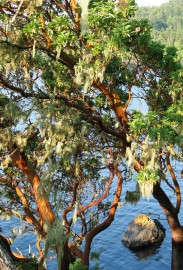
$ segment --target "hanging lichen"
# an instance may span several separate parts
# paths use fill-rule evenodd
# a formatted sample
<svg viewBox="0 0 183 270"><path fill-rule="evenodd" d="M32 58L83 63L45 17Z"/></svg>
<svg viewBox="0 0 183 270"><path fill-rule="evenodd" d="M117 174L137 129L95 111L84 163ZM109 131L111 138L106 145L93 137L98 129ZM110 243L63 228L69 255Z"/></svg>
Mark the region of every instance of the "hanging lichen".
<svg viewBox="0 0 183 270"><path fill-rule="evenodd" d="M134 160L134 156L133 153L129 147L127 147L126 154L128 158L128 166L129 168L132 164Z"/></svg>
<svg viewBox="0 0 183 270"><path fill-rule="evenodd" d="M47 233L48 233L46 238L45 245L45 259L47 255L49 250L51 249L55 249L55 247L57 248L58 252L58 269L61 269L61 260L63 256L63 248L65 243L68 239L70 235L65 235L64 231L63 222L62 220L58 219L57 218L51 226L48 222L44 226L44 227Z"/></svg>
<svg viewBox="0 0 183 270"><path fill-rule="evenodd" d="M21 0L21 1L18 7L16 12L12 18L10 22L10 25L13 24L20 10L24 0Z"/></svg>
<svg viewBox="0 0 183 270"><path fill-rule="evenodd" d="M9 164L13 161L12 160L10 156L7 156L0 165L0 169L4 170L4 169L8 168Z"/></svg>
<svg viewBox="0 0 183 270"><path fill-rule="evenodd" d="M145 182L139 181L139 185L142 198L143 197L145 197L149 200L152 194L153 190L153 186L154 186L152 181Z"/></svg>
<svg viewBox="0 0 183 270"><path fill-rule="evenodd" d="M104 81L105 68L103 67L101 67L100 63L96 60L94 65L91 66L86 64L87 61L85 55L83 55L83 61L80 60L78 64L75 68L75 83L78 85L83 85L84 91L85 94L92 85L94 80L98 80L102 83L103 79Z"/></svg>
<svg viewBox="0 0 183 270"><path fill-rule="evenodd" d="M81 9L81 17L80 21L81 29L81 35L85 35L88 31L88 9L89 1L91 0L78 0L78 4L80 5Z"/></svg>
<svg viewBox="0 0 183 270"><path fill-rule="evenodd" d="M136 180L138 181L141 194L142 197L146 197L149 200L153 192L153 188L154 184L158 181L158 174L157 170L153 170L145 168L143 168L138 174L135 179Z"/></svg>
<svg viewBox="0 0 183 270"><path fill-rule="evenodd" d="M75 224L77 220L77 216L78 206L78 202L76 202L75 205L73 216L73 224Z"/></svg>
<svg viewBox="0 0 183 270"><path fill-rule="evenodd" d="M36 49L35 51L36 47L36 41L35 39L33 43L32 54L32 58L36 58L35 57Z"/></svg>

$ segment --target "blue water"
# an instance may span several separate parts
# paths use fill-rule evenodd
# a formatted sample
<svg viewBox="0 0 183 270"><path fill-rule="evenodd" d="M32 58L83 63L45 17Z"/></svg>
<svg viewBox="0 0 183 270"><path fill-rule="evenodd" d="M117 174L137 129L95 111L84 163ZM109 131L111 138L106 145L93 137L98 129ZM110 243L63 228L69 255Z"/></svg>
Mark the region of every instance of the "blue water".
<svg viewBox="0 0 183 270"><path fill-rule="evenodd" d="M116 212L115 219L110 227L94 238L92 246L92 252L96 252L101 253L99 257L98 261L92 260L90 266L90 270L94 270L98 262L101 270L139 270L143 269L148 270L153 270L157 269L166 270L171 270L171 237L170 230L165 217L157 201L152 197L149 202L147 199L141 198L139 202L135 205L127 203L120 207ZM142 252L138 254L130 250L122 244L122 237L128 225L138 213L145 213L150 215L150 217L158 219L166 229L166 236L160 247L153 250L147 248ZM11 248L17 252L16 248L22 251L23 254L28 255L29 248L31 247L31 253L37 254L36 247L35 248L36 236L33 234L28 233L22 236L21 236L15 240ZM6 235L10 235L10 229L19 225L19 221L13 217L10 221L1 221L1 227ZM121 201L125 201L125 194L127 190L134 190L136 185L135 181L124 183ZM57 265L56 260L50 260L47 264L48 270L57 270ZM183 179L180 178L180 164L176 171L177 173L177 178L182 191L183 189ZM174 196L173 192L169 188L165 187L166 192L168 192L170 198L173 200ZM183 225L183 206L181 206L181 210L179 216L179 220Z"/></svg>
<svg viewBox="0 0 183 270"><path fill-rule="evenodd" d="M145 200L141 200L135 207L128 203L124 206L117 212L116 217L112 225L107 230L96 237L94 241L94 249L97 250L97 246L103 246L103 251L99 260L99 264L103 269L108 270L128 269L129 270L133 269L137 270L144 269L148 270L161 269L161 270L166 269L166 270L170 269L171 257L171 238L170 231L164 216L159 207L158 203L152 198L149 202ZM148 213L150 212L155 214L153 215L149 215L153 218L160 218L160 221L166 229L166 236L161 246L150 255L147 257L145 251L140 254L137 254L130 250L122 244L121 240L124 233L129 223L137 214L142 213ZM93 267L90 269L94 269L94 265ZM148 251L148 248L145 249Z"/></svg>
<svg viewBox="0 0 183 270"><path fill-rule="evenodd" d="M102 266L104 270L117 270L121 269L126 270L139 270L143 269L148 270L153 270L157 269L166 270L171 270L171 235L169 227L166 218L157 201L152 197L149 202L148 200L143 198L135 205L128 203L126 204L119 209L116 214L115 219L110 227L97 236L94 240L93 247L93 251L99 251L102 246L103 250L99 259L99 264L102 269ZM166 230L166 236L161 245L161 246L156 249L147 248L143 251L137 254L129 249L123 245L121 241L124 233L130 221L132 221L135 216L140 213L144 213L148 214L151 218L155 218L159 220ZM122 202L125 196L126 190L135 189L135 182L130 182L123 186L123 191ZM180 178L180 165L177 169L177 178L182 191L183 189L183 179ZM172 202L175 199L173 191L171 189L170 191L164 183L164 187ZM183 204L180 210L179 219L182 225L183 223ZM94 270L94 264L92 263L90 268Z"/></svg>

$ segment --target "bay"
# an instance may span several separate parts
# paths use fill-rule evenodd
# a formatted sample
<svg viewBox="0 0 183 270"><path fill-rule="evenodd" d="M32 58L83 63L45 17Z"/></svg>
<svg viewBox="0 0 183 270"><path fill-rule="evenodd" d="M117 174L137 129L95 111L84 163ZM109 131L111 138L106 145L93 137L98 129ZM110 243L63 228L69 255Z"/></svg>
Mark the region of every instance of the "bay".
<svg viewBox="0 0 183 270"><path fill-rule="evenodd" d="M116 213L115 219L110 227L94 238L92 246L92 251L95 255L95 259L92 259L90 263L90 270L100 269L101 270L139 270L143 269L148 270L153 270L157 269L166 270L171 270L171 232L165 216L157 201L153 197L148 200L142 197L137 204L126 203L119 208ZM145 249L138 253L131 250L122 244L122 237L128 225L138 213L147 213L152 218L157 218L166 229L166 236L161 245L155 248L150 248L146 247ZM12 251L18 252L17 249L21 251L24 255L37 254L36 245L36 236L32 233L26 233L15 240L12 246ZM11 236L11 229L20 225L19 220L13 217L10 221L1 220L1 228L6 236ZM123 188L121 201L125 203L125 195L127 190L131 191L135 189L136 181L132 180L123 184ZM183 190L183 180L180 176L180 172L183 166L179 163L176 167L175 171L181 190ZM56 258L47 262L47 270L57 270L57 263ZM164 183L163 187L171 200L175 202L174 192ZM180 222L183 224L183 205L181 205L179 217ZM99 264L99 268L95 267ZM50 256L54 255L52 252ZM96 259L97 255L99 259Z"/></svg>

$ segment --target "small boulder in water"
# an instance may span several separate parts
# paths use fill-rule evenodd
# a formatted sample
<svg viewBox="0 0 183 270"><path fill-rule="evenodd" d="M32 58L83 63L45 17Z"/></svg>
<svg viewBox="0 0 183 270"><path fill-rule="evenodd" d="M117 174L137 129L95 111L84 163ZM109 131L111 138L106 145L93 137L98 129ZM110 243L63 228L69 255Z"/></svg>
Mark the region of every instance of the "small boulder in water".
<svg viewBox="0 0 183 270"><path fill-rule="evenodd" d="M145 246L146 246L159 242L161 242L165 236L165 229L157 219L152 219L148 216L145 214L141 214L134 218L134 219L128 226L127 230L124 234L122 242L127 246L131 248L139 248Z"/></svg>

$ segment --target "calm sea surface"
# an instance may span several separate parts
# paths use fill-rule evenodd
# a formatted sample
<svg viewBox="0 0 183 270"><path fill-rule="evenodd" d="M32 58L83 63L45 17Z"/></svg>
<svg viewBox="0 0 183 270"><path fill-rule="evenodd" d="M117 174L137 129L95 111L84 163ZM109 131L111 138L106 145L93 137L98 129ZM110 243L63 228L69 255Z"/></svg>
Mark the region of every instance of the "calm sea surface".
<svg viewBox="0 0 183 270"><path fill-rule="evenodd" d="M171 237L170 230L165 217L157 201L152 197L149 202L143 198L135 205L127 203L118 209L114 220L112 224L109 228L98 235L94 240L92 246L92 252L100 253L98 260L95 259L91 260L90 270L98 269L102 270L142 270L140 269L149 270L153 270L157 269L162 270L171 270ZM166 229L166 237L160 246L155 248L147 248L141 252L135 253L123 245L121 241L124 233L128 225L138 213L146 213L150 215L150 217L158 219ZM17 252L17 248L22 251L23 254L28 255L31 246L31 253L36 253L35 243L36 237L32 234L28 233L15 240L11 248ZM10 235L10 229L19 225L19 221L13 218L9 221L1 221L1 227L5 234L6 235ZM124 183L122 197L121 201L124 201L126 191L135 190L136 181ZM177 178L182 190L183 190L183 179L180 178L180 172L183 167L179 164L176 169ZM57 270L56 260L49 260L47 266L49 270ZM165 189L168 193L170 198L173 200L174 196L173 192L166 187ZM179 215L180 222L183 224L183 205ZM97 264L101 267L99 268L95 268Z"/></svg>

